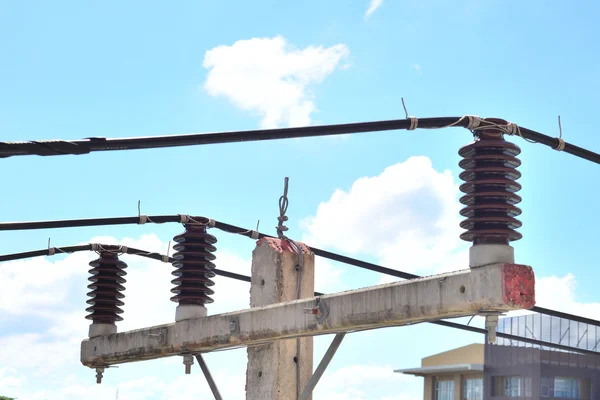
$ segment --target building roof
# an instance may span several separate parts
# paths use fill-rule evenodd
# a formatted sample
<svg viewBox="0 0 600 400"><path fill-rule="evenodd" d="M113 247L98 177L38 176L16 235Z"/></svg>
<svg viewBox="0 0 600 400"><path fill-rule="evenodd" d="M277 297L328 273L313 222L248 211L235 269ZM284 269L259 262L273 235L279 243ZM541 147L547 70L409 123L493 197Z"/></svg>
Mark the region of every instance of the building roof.
<svg viewBox="0 0 600 400"><path fill-rule="evenodd" d="M394 370L394 372L418 376L422 376L436 374L473 371L476 372L483 372L484 368L484 364L454 364L452 365L444 365L425 367L406 369L402 369Z"/></svg>

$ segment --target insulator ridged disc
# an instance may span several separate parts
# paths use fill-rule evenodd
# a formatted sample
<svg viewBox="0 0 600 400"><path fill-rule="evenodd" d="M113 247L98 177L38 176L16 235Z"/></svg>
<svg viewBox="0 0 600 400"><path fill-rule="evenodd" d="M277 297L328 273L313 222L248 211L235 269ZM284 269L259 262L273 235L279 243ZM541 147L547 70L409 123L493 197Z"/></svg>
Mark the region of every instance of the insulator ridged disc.
<svg viewBox="0 0 600 400"><path fill-rule="evenodd" d="M206 226L198 224L185 224L186 231L173 239L177 244L173 247L176 252L173 256L174 260L172 265L177 269L171 273L176 277L171 283L177 286L170 291L177 294L170 299L182 305L203 305L214 302L210 296L215 292L209 288L214 285L213 281L215 265L212 261L216 258L214 254L216 247L212 245L218 242L216 238L206 232Z"/></svg>
<svg viewBox="0 0 600 400"><path fill-rule="evenodd" d="M85 317L95 322L112 324L123 319L120 315L124 312L120 307L125 304L119 299L126 297L121 292L126 289L122 284L126 282L125 277L127 264L118 259L117 253L106 251L101 253L99 258L89 263L92 268L88 271L92 275L88 279L91 283L87 286L91 291L87 294L90 298L86 303L90 305L86 310L90 314Z"/></svg>
<svg viewBox="0 0 600 400"><path fill-rule="evenodd" d="M461 210L460 214L468 218L459 225L467 231L461 235L461 239L475 243L492 243L507 244L511 241L522 239L522 235L516 231L522 224L515 217L521 214L521 210L515 205L521 202L521 197L516 194L522 187L516 180L520 178L521 174L516 168L520 166L521 162L516 156L521 153L519 147L502 139L499 135L489 138L483 135L479 140L460 149L459 153L464 159L460 161L459 166L465 170L458 176L465 182L459 188L465 195L459 200L466 207Z"/></svg>

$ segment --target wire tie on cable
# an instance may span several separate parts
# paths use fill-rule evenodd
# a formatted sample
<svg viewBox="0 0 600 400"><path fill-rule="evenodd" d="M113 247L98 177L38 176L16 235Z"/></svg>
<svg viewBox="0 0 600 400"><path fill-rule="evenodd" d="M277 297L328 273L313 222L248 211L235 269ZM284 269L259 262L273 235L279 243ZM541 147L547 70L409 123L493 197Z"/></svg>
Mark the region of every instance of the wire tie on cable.
<svg viewBox="0 0 600 400"><path fill-rule="evenodd" d="M127 254L128 250L128 247L126 246L119 246L119 252L125 254Z"/></svg>
<svg viewBox="0 0 600 400"><path fill-rule="evenodd" d="M213 219L209 219L208 224L206 224L210 227L215 227L216 225L216 221Z"/></svg>
<svg viewBox="0 0 600 400"><path fill-rule="evenodd" d="M511 122L507 122L505 129L505 132L510 135L512 136L513 135L519 134L519 136L521 136L519 126Z"/></svg>
<svg viewBox="0 0 600 400"><path fill-rule="evenodd" d="M180 219L180 223L184 224L188 223L190 219L189 215L179 214Z"/></svg>
<svg viewBox="0 0 600 400"><path fill-rule="evenodd" d="M468 122L467 129L470 130L474 130L478 128L481 124L482 120L479 116L469 116L471 115L467 116Z"/></svg>
<svg viewBox="0 0 600 400"><path fill-rule="evenodd" d="M138 224L145 224L149 220L147 215L139 215L139 219Z"/></svg>
<svg viewBox="0 0 600 400"><path fill-rule="evenodd" d="M404 99L402 96L401 100L402 104L405 114L407 120L410 120L410 125L408 129L409 130L413 130L417 129L418 125L418 121L417 117L413 116L409 116L406 105L404 101Z"/></svg>
<svg viewBox="0 0 600 400"><path fill-rule="evenodd" d="M165 263L169 263L169 256L167 255L162 255L161 257L161 261Z"/></svg>
<svg viewBox="0 0 600 400"><path fill-rule="evenodd" d="M561 118L559 114L558 118L559 130L559 137L555 139L559 140L557 141L559 142L556 148L554 148L554 150L561 151L563 151L565 147L566 143L565 142L562 138L562 129Z"/></svg>
<svg viewBox="0 0 600 400"><path fill-rule="evenodd" d="M98 251L99 250L101 246L97 243L91 243L90 246L91 246L91 250L96 251Z"/></svg>
<svg viewBox="0 0 600 400"><path fill-rule="evenodd" d="M250 231L251 235L251 238L256 240L259 239L259 232L254 230L252 230Z"/></svg>
<svg viewBox="0 0 600 400"><path fill-rule="evenodd" d="M48 256L52 256L55 255L56 251L56 248L55 247L52 247L48 248Z"/></svg>
<svg viewBox="0 0 600 400"><path fill-rule="evenodd" d="M417 129L418 125L418 121L417 117L413 116L409 116L408 118L410 121L410 125L408 129L409 130L413 130Z"/></svg>

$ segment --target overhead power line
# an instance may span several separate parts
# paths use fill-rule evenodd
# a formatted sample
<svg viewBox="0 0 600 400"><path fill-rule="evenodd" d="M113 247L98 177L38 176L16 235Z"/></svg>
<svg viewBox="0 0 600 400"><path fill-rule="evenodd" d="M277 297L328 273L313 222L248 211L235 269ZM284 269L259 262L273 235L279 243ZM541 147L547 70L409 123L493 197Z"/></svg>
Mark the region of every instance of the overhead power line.
<svg viewBox="0 0 600 400"><path fill-rule="evenodd" d="M175 260L171 257L157 253L124 246L90 243L90 244L61 247L52 247L44 249L18 253L0 255L0 262L4 262L43 256L50 256L60 254L70 254L83 251L95 251L108 250L131 255L135 255L167 263L171 263ZM543 341L535 339L497 332L497 336L511 340L537 345L556 348L567 351L574 351L584 354L591 354L596 355L600 354L599 352L562 345ZM443 320L429 322L432 324L466 331L474 333L485 334L489 332L485 329ZM244 275L218 269L212 270L218 275L229 278L246 282L251 282L251 277ZM314 296L322 296L326 294L314 291ZM589 320L596 323L596 326L600 326L600 321ZM568 314L561 313L567 318Z"/></svg>
<svg viewBox="0 0 600 400"><path fill-rule="evenodd" d="M209 220L208 225L228 233L237 234L254 239L258 239L266 237L273 238L273 236L203 217L191 217L181 214L175 215L165 215L149 216L143 215L132 217L91 218L85 219L43 221L17 222L0 222L0 231L7 231L79 227L134 224L179 222L183 223L196 220ZM307 244L315 255L331 260L403 279L411 279L420 278L421 276L410 273L389 268L313 247ZM530 310L538 313L571 320L596 326L600 326L600 321L536 306ZM48 255L43 252L48 250L40 250L38 255ZM0 261L8 261L3 258L8 256L0 256ZM250 278L246 277L248 282Z"/></svg>
<svg viewBox="0 0 600 400"><path fill-rule="evenodd" d="M158 148L269 140L348 134L394 130L433 129L452 127L462 127L474 131L492 127L502 130L507 134L520 136L526 140L533 141L596 163L600 163L600 154L566 142L561 138L552 137L511 123L505 120L492 118L481 118L474 116L464 116L462 117L445 117L423 118L410 117L406 119L314 126L291 128L237 131L144 137L120 138L111 138L95 137L78 140L37 140L18 142L0 142L0 158L28 155L50 156L63 155L81 155L93 152Z"/></svg>
<svg viewBox="0 0 600 400"><path fill-rule="evenodd" d="M51 247L44 249L10 254L0 255L0 262L4 262L25 259L42 256L49 256L61 254L70 254L85 251L91 251L110 250L126 254L139 256L167 263L171 263L175 260L171 257L154 252L151 252L126 246L101 244L95 243L62 247ZM247 282L251 281L250 277L244 275L218 269L214 269L215 274L222 276Z"/></svg>

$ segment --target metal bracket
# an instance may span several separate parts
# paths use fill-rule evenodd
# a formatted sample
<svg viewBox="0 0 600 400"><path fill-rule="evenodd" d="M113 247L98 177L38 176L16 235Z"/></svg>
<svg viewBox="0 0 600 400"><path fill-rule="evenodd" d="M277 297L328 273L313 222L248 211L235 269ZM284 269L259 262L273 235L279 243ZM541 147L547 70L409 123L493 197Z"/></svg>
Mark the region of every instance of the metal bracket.
<svg viewBox="0 0 600 400"><path fill-rule="evenodd" d="M315 308L317 309L317 313L315 314L317 322L321 324L326 320L329 315L329 308L326 302L319 297L316 301Z"/></svg>
<svg viewBox="0 0 600 400"><path fill-rule="evenodd" d="M304 390L297 399L299 400L307 400L310 396L332 359L339 347L346 334L346 332L336 334L333 340L319 364L306 386Z"/></svg>
<svg viewBox="0 0 600 400"><path fill-rule="evenodd" d="M237 316L233 316L229 321L229 326L230 332L232 335L239 334L240 332L239 317Z"/></svg>

